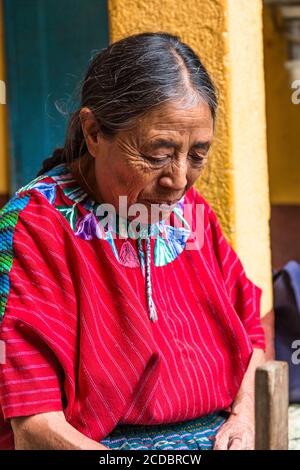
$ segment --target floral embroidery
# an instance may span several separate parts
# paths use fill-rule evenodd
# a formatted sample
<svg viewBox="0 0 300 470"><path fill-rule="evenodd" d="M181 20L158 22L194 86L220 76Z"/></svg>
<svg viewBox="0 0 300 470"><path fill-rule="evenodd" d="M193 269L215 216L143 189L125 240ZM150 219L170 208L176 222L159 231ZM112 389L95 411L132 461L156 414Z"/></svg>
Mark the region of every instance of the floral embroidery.
<svg viewBox="0 0 300 470"><path fill-rule="evenodd" d="M76 228L76 223L78 211L76 204L76 203L69 207L67 206L55 206L58 211L64 216L69 223L73 231L75 232Z"/></svg>
<svg viewBox="0 0 300 470"><path fill-rule="evenodd" d="M165 226L165 237L158 236L155 243L154 248L154 262L156 266L163 266L176 259L179 254L184 250L187 240L190 234L190 230L183 228L178 228L170 226Z"/></svg>
<svg viewBox="0 0 300 470"><path fill-rule="evenodd" d="M140 263L136 253L131 243L127 240L123 242L120 252L119 257L119 262L125 266L132 267L139 267Z"/></svg>
<svg viewBox="0 0 300 470"><path fill-rule="evenodd" d="M45 175L42 175L37 177L28 183L24 186L20 188L16 191L16 194L18 194L24 191L31 189L35 186L37 182L45 178Z"/></svg>
<svg viewBox="0 0 300 470"><path fill-rule="evenodd" d="M105 232L105 240L107 240L110 245L112 249L114 254L118 260L119 262L119 255L115 244L112 229L111 231L110 229Z"/></svg>
<svg viewBox="0 0 300 470"><path fill-rule="evenodd" d="M79 219L77 225L77 229L74 234L85 240L91 240L95 238L102 239L106 238L105 237L104 229L98 221L95 215L91 212L90 212Z"/></svg>
<svg viewBox="0 0 300 470"><path fill-rule="evenodd" d="M55 205L54 204L56 197L56 184L51 184L44 182L37 182L34 186L34 188L44 195L51 205Z"/></svg>

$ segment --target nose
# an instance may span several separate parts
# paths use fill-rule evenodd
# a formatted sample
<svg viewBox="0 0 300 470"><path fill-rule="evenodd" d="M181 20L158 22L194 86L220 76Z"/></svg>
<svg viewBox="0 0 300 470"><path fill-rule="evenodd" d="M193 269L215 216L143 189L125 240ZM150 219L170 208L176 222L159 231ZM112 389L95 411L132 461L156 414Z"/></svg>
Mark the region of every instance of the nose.
<svg viewBox="0 0 300 470"><path fill-rule="evenodd" d="M187 166L186 161L179 162L181 163L176 162L168 173L161 176L159 180L159 183L162 187L174 190L175 191L183 191L187 184Z"/></svg>

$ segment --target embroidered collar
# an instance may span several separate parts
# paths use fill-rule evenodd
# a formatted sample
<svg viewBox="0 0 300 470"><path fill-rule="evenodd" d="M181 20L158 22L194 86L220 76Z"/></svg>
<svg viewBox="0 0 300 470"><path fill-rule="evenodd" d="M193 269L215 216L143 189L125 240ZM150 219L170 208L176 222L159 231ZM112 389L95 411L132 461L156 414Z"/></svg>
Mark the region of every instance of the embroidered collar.
<svg viewBox="0 0 300 470"><path fill-rule="evenodd" d="M47 172L33 180L18 190L17 193L31 189L35 189L45 196L49 202L65 217L76 236L84 240L103 239L107 241L111 246L112 250L118 261L127 266L134 267L138 265L136 258L132 256L128 256L128 249L127 256L117 250L114 240L117 236L127 233L129 238L136 238L136 236L131 236L130 229L130 222L126 219L116 214L116 224L110 223L102 223L104 217L97 216L98 203L90 198L70 172L65 163L56 166ZM175 260L183 251L191 231L188 223L185 219L183 214L184 210L184 195L172 211L176 220L180 223L180 227L169 225L163 220L153 224L146 224L140 228L138 239L150 237L155 238L154 247L154 262L155 266L163 266ZM63 206L56 204L56 198L57 186L59 186L63 193L70 201L70 205ZM87 210L87 215L80 215L78 209L80 205ZM44 180L47 176L51 178L52 182Z"/></svg>

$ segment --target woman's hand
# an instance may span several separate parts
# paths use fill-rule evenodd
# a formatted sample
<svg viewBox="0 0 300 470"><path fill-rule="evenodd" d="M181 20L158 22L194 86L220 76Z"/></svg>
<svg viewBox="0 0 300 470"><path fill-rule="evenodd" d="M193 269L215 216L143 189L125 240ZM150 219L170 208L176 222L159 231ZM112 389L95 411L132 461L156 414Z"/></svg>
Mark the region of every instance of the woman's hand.
<svg viewBox="0 0 300 470"><path fill-rule="evenodd" d="M250 413L246 412L242 414L232 413L225 423L221 427L216 435L214 446L214 450L254 450L255 442L255 428L254 421L251 411Z"/></svg>
<svg viewBox="0 0 300 470"><path fill-rule="evenodd" d="M214 446L214 450L254 450L255 446L255 399L254 394L255 374L256 368L265 362L264 350L254 348L253 353L236 398L233 403L231 409L231 413L229 417L216 434Z"/></svg>

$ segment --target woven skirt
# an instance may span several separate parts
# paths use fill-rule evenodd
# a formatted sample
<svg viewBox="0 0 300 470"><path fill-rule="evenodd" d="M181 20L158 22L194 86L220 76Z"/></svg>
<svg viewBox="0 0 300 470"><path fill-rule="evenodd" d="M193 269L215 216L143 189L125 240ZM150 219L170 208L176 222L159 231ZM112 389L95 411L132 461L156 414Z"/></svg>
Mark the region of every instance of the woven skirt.
<svg viewBox="0 0 300 470"><path fill-rule="evenodd" d="M187 421L167 424L151 425L139 425L123 424L119 425L107 436L100 442L109 449L122 450L210 450L213 448L215 435L219 429L228 417L228 413L224 411L220 411L206 416Z"/></svg>

